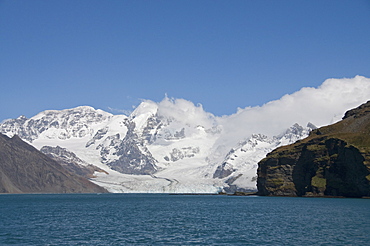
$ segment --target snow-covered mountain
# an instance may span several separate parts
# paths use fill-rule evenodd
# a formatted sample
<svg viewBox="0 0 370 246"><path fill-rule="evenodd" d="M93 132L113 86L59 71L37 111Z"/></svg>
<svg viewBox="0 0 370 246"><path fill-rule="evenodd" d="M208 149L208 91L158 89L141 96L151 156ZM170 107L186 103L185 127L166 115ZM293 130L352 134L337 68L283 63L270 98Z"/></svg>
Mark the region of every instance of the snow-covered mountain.
<svg viewBox="0 0 370 246"><path fill-rule="evenodd" d="M279 100L270 102L260 107L250 107L238 110L234 115L218 117L204 111L201 105L195 105L187 100L165 98L160 102L144 101L129 115L115 115L86 106L63 110L50 110L42 112L29 119L23 116L16 119L5 120L0 125L0 132L11 137L16 134L37 148L49 151L56 159L59 152L62 160L79 159L77 165L84 166L91 164L98 167L94 175L93 181L113 192L168 192L191 193L213 193L221 191L232 192L238 190L256 190L256 177L257 163L276 147L292 143L307 136L313 128L332 123L340 119L345 111L362 103L370 98L370 79L358 76L352 79L327 80L318 88L305 88L293 94L285 96Z"/></svg>

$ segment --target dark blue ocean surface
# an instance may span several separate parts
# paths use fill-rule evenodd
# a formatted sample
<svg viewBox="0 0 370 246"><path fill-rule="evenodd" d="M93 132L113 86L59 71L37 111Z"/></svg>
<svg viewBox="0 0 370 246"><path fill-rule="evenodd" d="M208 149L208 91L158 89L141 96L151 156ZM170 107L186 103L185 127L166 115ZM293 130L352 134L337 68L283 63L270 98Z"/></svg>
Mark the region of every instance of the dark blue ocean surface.
<svg viewBox="0 0 370 246"><path fill-rule="evenodd" d="M0 245L370 245L370 199L298 198L213 196L198 195L136 194L65 194L63 195L0 195Z"/></svg>

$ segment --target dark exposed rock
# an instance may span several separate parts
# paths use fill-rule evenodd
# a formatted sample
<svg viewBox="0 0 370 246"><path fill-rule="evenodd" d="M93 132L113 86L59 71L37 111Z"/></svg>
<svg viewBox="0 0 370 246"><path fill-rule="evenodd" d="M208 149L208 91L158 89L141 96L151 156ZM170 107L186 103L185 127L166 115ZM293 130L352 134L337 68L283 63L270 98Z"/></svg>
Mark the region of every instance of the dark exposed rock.
<svg viewBox="0 0 370 246"><path fill-rule="evenodd" d="M72 173L67 170L54 160L45 155L30 145L26 143L17 136L10 138L4 135L0 134L0 193L97 193L107 192L105 189L97 185L82 177Z"/></svg>
<svg viewBox="0 0 370 246"><path fill-rule="evenodd" d="M53 128L60 129L57 137L60 139L68 139L72 137L83 137L92 134L92 130L88 125L92 123L105 121L111 116L107 113L103 113L87 106L82 106L72 109L68 109L60 111L48 110L41 113L40 117L28 119L26 117L22 116L16 119L7 120L0 124L0 132L5 134L10 133L18 135L21 139L31 142L39 137L38 136L48 129Z"/></svg>
<svg viewBox="0 0 370 246"><path fill-rule="evenodd" d="M238 187L237 185L233 184L236 180L242 176L244 175L242 174L238 174L238 175L230 177L224 182L229 185L225 187L224 186L223 191L227 194L242 195L242 193L249 193L253 192L254 193L256 192L255 189L249 189Z"/></svg>
<svg viewBox="0 0 370 246"><path fill-rule="evenodd" d="M176 161L186 158L191 158L198 154L200 150L199 147L184 147L180 149L176 148L172 149L172 150L169 154L169 156L170 157L166 156L163 158L167 161L177 162Z"/></svg>
<svg viewBox="0 0 370 246"><path fill-rule="evenodd" d="M100 149L100 155L103 163L107 163L108 160L109 162L109 156L112 155L117 155L118 149L119 151L119 146L121 142L119 133L117 133L117 134L109 136L104 140L107 142L109 142L109 145L99 144L96 148L97 150Z"/></svg>
<svg viewBox="0 0 370 246"><path fill-rule="evenodd" d="M366 114L369 114L370 112L370 101L366 102L368 103L363 104L356 108L351 110L347 111L342 119L344 119L348 118L352 116L355 118L358 118Z"/></svg>
<svg viewBox="0 0 370 246"><path fill-rule="evenodd" d="M55 147L48 146L44 146L39 150L43 153L56 161L69 171L76 174L86 178L93 178L95 172L103 172L107 173L105 171L93 165L89 164L77 157L74 153L69 151L66 149L59 146Z"/></svg>
<svg viewBox="0 0 370 246"><path fill-rule="evenodd" d="M235 171L236 171L231 165L225 162L223 164L219 165L213 175L213 178L217 178L221 179L227 177L233 173Z"/></svg>
<svg viewBox="0 0 370 246"><path fill-rule="evenodd" d="M146 127L143 130L142 135L143 139L149 143L152 143L156 141L158 132L161 128L163 125L163 124L159 116L158 115L154 115L148 118Z"/></svg>
<svg viewBox="0 0 370 246"><path fill-rule="evenodd" d="M272 150L278 146L288 142L288 143L292 143L307 136L311 131L317 128L312 123L308 123L307 127L303 127L296 123L277 136L269 137L265 135L261 134L252 134L250 138L239 142L239 146L236 148L232 148L225 157L224 161L217 168L214 174L213 173L213 178L219 178L221 179L229 176L234 177L234 172L238 171L237 164L233 161L239 157L237 156L244 153L240 152L249 152L249 151L266 153ZM254 157L251 158L255 158L255 162L250 159L246 161L256 166L259 159ZM252 182L256 181L256 176L252 177L251 176ZM263 155L260 155L260 158L263 158ZM226 182L230 187L232 186Z"/></svg>
<svg viewBox="0 0 370 246"><path fill-rule="evenodd" d="M180 139L185 138L185 128L183 128L179 131L176 131L174 135L174 139Z"/></svg>
<svg viewBox="0 0 370 246"><path fill-rule="evenodd" d="M153 157L149 151L141 141L135 132L135 123L133 122L125 121L128 129L125 137L121 143L118 148L117 155L120 156L119 159L109 163L108 164L112 169L122 173L129 174L143 175L147 174L151 174L157 171L156 162L157 162Z"/></svg>
<svg viewBox="0 0 370 246"><path fill-rule="evenodd" d="M259 163L257 185L259 195L284 196L332 196L357 197L370 196L370 102L368 102L355 109L348 111L342 121L332 125L320 128L311 132L309 137L294 144L278 148L269 154Z"/></svg>
<svg viewBox="0 0 370 246"><path fill-rule="evenodd" d="M92 145L95 144L95 141L98 140L102 139L107 132L108 132L109 128L108 127L104 127L106 128L99 129L91 140L86 143L85 147L87 148Z"/></svg>

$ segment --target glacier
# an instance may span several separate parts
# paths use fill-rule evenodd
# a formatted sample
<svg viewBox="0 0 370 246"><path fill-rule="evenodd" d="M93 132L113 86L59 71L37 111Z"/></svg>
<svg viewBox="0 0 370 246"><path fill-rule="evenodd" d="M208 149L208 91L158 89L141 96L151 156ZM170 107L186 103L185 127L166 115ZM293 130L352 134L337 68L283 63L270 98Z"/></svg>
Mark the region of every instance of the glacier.
<svg viewBox="0 0 370 246"><path fill-rule="evenodd" d="M70 109L44 111L30 118L21 116L16 119L4 120L0 125L0 132L9 136L17 135L38 149L49 149L43 146L64 148L52 154L72 152L79 161L76 165L92 165L98 167L90 180L112 192L151 193L208 193L246 191L256 191L256 172L258 162L275 148L292 143L307 136L312 129L333 123L340 120L345 111L359 105L370 98L370 79L360 76L348 79L329 79L317 88L304 88L294 93L259 106L240 109L233 115L217 116L205 111L201 105L196 105L184 99L176 99L165 97L160 103L145 99L130 115L116 115L88 106L82 106Z"/></svg>

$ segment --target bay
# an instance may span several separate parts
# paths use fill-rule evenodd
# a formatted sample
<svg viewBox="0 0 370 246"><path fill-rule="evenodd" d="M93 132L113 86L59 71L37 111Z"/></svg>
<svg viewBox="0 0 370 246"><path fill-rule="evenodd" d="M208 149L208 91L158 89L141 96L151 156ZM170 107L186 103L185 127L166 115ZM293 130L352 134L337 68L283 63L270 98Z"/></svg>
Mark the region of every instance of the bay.
<svg viewBox="0 0 370 246"><path fill-rule="evenodd" d="M9 194L0 196L0 245L370 245L370 199L311 198L273 197L250 197L194 195L145 194Z"/></svg>

